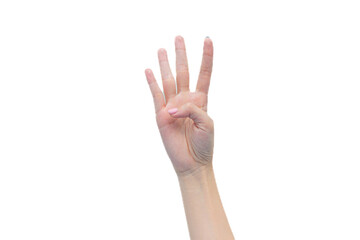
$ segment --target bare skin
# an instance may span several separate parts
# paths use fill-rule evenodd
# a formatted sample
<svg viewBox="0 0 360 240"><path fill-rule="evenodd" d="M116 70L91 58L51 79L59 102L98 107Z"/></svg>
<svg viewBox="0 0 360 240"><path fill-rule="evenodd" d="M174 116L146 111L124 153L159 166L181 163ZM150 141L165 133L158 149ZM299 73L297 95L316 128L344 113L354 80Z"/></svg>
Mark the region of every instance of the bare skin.
<svg viewBox="0 0 360 240"><path fill-rule="evenodd" d="M158 56L162 79L164 94L160 89L151 69L145 69L145 73L154 101L157 123L165 148L177 174L183 199L187 220L191 239L234 239L222 205L217 188L212 165L214 141L214 123L207 113L207 101L213 62L213 41L209 38L205 38L204 42L202 63L195 92L190 92L189 85L189 71L184 40L182 36L176 36L175 40L176 62L176 82L173 76L169 64L166 50L161 47L158 51Z"/></svg>

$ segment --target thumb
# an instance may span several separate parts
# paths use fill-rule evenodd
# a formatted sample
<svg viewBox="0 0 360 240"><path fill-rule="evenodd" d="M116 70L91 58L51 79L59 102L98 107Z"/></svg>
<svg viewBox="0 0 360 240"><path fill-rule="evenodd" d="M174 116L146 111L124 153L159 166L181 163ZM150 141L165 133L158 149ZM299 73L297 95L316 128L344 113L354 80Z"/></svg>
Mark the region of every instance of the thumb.
<svg viewBox="0 0 360 240"><path fill-rule="evenodd" d="M193 103L187 103L178 108L172 108L168 110L168 112L172 117L177 118L184 118L188 117L193 120L196 126L197 127L206 130L213 128L213 120L209 117L207 113Z"/></svg>

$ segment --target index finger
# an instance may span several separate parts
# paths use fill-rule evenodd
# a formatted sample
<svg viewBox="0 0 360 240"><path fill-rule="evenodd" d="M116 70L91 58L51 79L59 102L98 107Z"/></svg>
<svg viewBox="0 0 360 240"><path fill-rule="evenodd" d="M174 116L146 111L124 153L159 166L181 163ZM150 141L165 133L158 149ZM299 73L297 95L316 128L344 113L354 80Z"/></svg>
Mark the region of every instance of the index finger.
<svg viewBox="0 0 360 240"><path fill-rule="evenodd" d="M200 72L197 84L196 91L199 91L207 94L209 89L211 75L212 71L213 61L213 45L212 40L208 37L206 37L204 41L203 54Z"/></svg>

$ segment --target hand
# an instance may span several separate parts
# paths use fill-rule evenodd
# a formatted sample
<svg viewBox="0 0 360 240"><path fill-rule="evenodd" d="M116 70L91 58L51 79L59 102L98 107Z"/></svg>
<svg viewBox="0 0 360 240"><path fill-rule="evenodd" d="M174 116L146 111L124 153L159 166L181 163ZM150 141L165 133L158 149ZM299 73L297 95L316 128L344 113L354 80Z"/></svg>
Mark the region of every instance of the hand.
<svg viewBox="0 0 360 240"><path fill-rule="evenodd" d="M205 38L204 42L202 63L195 93L189 91L189 75L185 44L183 37L177 36L175 39L176 61L176 84L169 65L166 49L160 48L158 51L158 56L162 79L164 96L158 85L151 69L146 69L145 73L154 101L157 124L165 147L168 155L171 160L177 174L187 174L203 166L207 166L212 164L214 137L214 127L213 120L207 115L207 98L212 70L213 58L213 44L210 38Z"/></svg>

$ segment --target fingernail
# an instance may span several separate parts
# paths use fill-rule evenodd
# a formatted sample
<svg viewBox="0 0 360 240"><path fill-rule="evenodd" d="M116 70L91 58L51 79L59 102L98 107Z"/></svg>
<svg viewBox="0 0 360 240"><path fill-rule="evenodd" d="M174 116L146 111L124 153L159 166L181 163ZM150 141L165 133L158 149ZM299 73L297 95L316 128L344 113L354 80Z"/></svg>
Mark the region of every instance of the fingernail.
<svg viewBox="0 0 360 240"><path fill-rule="evenodd" d="M206 36L206 38L211 38L208 36Z"/></svg>
<svg viewBox="0 0 360 240"><path fill-rule="evenodd" d="M174 114L179 110L177 108L172 108L168 110L168 113L170 114Z"/></svg>

